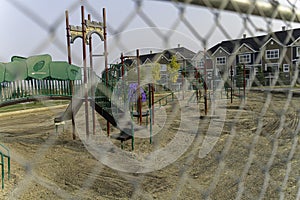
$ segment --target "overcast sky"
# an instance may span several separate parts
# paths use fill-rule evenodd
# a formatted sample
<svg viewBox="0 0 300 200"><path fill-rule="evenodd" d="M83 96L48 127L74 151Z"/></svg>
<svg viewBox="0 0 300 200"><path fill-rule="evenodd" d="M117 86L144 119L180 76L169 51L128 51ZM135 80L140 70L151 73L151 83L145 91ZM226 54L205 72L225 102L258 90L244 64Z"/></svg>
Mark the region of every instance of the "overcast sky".
<svg viewBox="0 0 300 200"><path fill-rule="evenodd" d="M162 49L171 48L175 47L179 44L188 48L196 52L203 49L204 47L208 48L223 40L239 38L245 33L249 36L263 34L255 31L250 23L248 24L250 31L245 30L242 19L239 14L223 11L220 16L221 28L216 28L214 11L210 9L196 6L181 6L177 4L164 1L154 1L148 0L142 1L139 14L137 13L138 5L136 1L128 0L89 0L85 1L71 0L64 1L60 0L0 0L0 23L2 32L0 39L1 49L0 60L3 62L9 62L12 55L27 56L42 54L51 54L54 60L67 60L65 21L65 10L69 11L70 24L75 25L81 25L81 19L80 6L84 4L86 17L89 12L93 20L98 21L102 21L102 8L106 8L108 29L109 62L113 62L117 60L122 52L128 54L135 52L136 49L141 49L142 52L155 51ZM72 46L73 63L80 65L82 56L81 48L81 40L77 40ZM103 42L95 35L93 39L94 54L99 54L103 53ZM265 19L260 17L251 17L251 20L260 28L265 29L267 24ZM276 20L272 20L272 30L277 31L287 24L282 21ZM101 58L95 58L94 62L99 65L99 71L103 67ZM184 7L184 21L180 16L181 7ZM293 29L300 27L298 24L292 24ZM280 2L287 4L286 0ZM206 42L203 46L203 38ZM300 5L297 0L296 6Z"/></svg>

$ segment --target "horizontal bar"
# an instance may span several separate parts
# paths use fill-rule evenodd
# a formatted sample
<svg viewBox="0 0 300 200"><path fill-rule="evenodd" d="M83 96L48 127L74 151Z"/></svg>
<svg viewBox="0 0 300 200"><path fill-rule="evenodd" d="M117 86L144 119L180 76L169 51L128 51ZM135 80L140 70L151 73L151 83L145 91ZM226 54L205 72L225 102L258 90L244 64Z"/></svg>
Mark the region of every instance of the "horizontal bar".
<svg viewBox="0 0 300 200"><path fill-rule="evenodd" d="M230 11L247 14L276 19L300 23L300 11L292 7L288 7L281 4L274 0L270 2L267 2L259 0L253 1L255 0L160 0L165 1L185 3L190 4L211 8Z"/></svg>

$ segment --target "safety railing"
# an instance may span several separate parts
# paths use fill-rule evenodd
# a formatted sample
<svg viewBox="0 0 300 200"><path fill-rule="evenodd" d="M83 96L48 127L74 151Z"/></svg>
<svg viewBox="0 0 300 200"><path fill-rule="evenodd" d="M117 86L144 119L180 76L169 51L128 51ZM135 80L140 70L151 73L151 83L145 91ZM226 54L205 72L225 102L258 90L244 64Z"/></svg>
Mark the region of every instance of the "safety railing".
<svg viewBox="0 0 300 200"><path fill-rule="evenodd" d="M2 189L4 189L5 172L5 157L7 160L7 171L8 179L10 179L10 152L9 148L2 144L0 144L1 149L5 151L1 151L0 149L1 163L0 162L1 167L1 175L2 185Z"/></svg>

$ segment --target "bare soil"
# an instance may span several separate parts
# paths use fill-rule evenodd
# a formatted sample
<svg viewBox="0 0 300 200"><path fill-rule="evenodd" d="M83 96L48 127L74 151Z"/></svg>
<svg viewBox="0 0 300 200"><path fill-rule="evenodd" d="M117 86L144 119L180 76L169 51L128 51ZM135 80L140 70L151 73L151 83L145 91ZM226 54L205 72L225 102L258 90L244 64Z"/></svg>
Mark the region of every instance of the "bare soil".
<svg viewBox="0 0 300 200"><path fill-rule="evenodd" d="M11 177L9 181L5 175L5 187L0 193L0 199L102 199L225 199L296 199L300 197L300 152L298 136L299 132L299 113L300 97L295 96L291 98L285 94L272 94L260 92L248 92L245 102L235 97L232 104L229 99L226 108L226 118L222 132L216 144L205 158L199 158L199 150L212 117L210 112L207 117L193 116L195 120L199 120L199 128L193 142L185 153L178 159L162 169L147 173L127 173L118 171L104 165L93 156L85 147L81 139L72 140L72 131L71 122L66 122L65 126L60 126L56 134L53 118L65 110L65 106L57 107L51 107L47 110L37 109L31 112L11 113L0 117L1 128L0 133L0 142L10 148L12 161L11 166ZM135 139L135 150L132 152L130 140L126 141L124 150L133 153L148 152L165 145L172 140L180 122L180 118L174 117L167 122L161 132L153 137L153 144L149 144L149 139ZM177 116L173 106L169 104L163 108L173 116ZM97 120L105 128L105 122L101 116L97 116ZM116 146L120 148L120 141L111 139ZM118 134L117 130L113 128L111 134ZM203 115L203 102L199 106Z"/></svg>

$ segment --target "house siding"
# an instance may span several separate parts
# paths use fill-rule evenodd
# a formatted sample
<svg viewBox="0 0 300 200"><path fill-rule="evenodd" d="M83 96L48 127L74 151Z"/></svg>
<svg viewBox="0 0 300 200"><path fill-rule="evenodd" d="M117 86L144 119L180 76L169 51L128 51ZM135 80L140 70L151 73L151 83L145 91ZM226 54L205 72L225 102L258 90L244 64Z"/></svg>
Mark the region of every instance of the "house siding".
<svg viewBox="0 0 300 200"><path fill-rule="evenodd" d="M300 66L296 66L296 64L300 65L300 28L297 29L283 30L264 35L246 38L223 41L214 46L208 50L215 61L216 57L226 56L227 64L224 66L215 65L216 68L223 68L223 71L232 65L233 65L235 73L236 73L238 67L244 66L250 77L257 78L259 74L261 83L266 85L271 84L273 80L279 85L286 84L290 84L295 72L296 67L300 69ZM248 58L244 55L249 53L250 57L249 62L245 62ZM217 52L221 49L226 49L227 53ZM297 56L297 47L298 51L299 56ZM266 77L270 80L265 81ZM274 51L276 48L278 52ZM270 58L267 57L269 54ZM277 80L277 75L279 76ZM298 81L300 84L300 79Z"/></svg>

